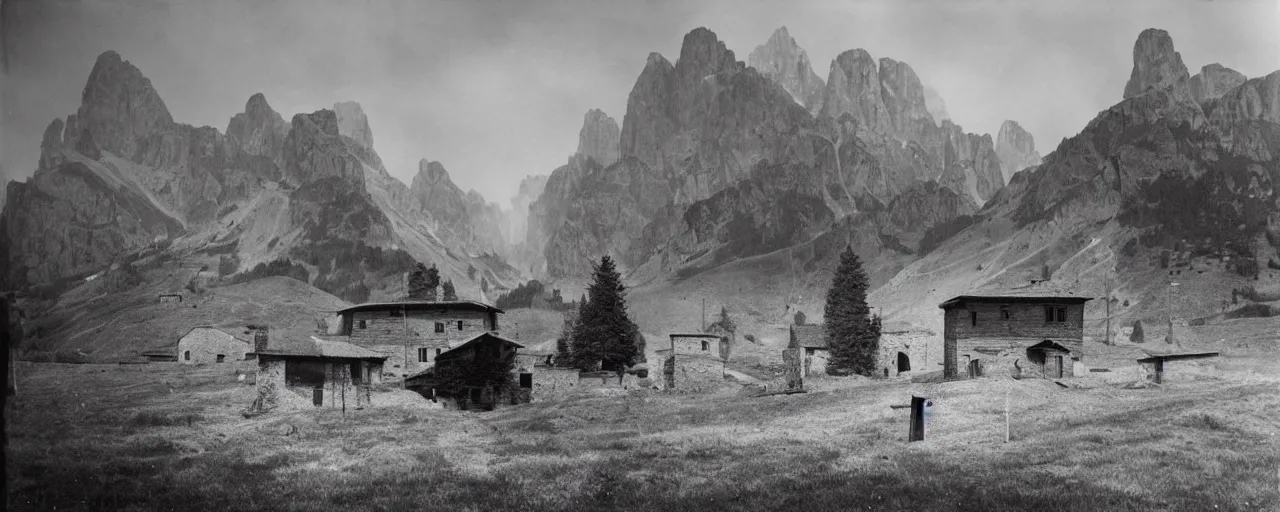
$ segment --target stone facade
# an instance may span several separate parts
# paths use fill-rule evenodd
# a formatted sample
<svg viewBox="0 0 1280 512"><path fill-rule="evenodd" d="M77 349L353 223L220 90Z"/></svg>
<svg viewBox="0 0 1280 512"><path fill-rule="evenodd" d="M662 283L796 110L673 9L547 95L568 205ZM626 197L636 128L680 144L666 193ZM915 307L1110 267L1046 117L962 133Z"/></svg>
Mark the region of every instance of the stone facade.
<svg viewBox="0 0 1280 512"><path fill-rule="evenodd" d="M196 327L181 337L178 342L177 347L178 361L183 364L198 364L232 362L244 360L246 354L252 350L249 342L238 339L223 331L210 327Z"/></svg>
<svg viewBox="0 0 1280 512"><path fill-rule="evenodd" d="M389 378L401 378L421 372L431 366L437 356L481 334L498 331L497 313L493 311L453 308L409 309L407 317L402 310L392 305L383 309L341 313L329 322L331 333L343 336L344 341L378 352L386 356L385 372Z"/></svg>
<svg viewBox="0 0 1280 512"><path fill-rule="evenodd" d="M1030 366L1028 348L1045 341L1050 341L1065 348L1071 361L1064 360L1063 365L1069 373L1073 362L1080 359L1083 342L1083 325L1084 301L1089 299L1066 297L1058 299L1028 300L1021 298L1009 298L1005 302L999 297L984 297L979 300L965 300L961 297L943 304L944 314L944 374L947 379L968 376L996 376L1021 374L1021 369Z"/></svg>
<svg viewBox="0 0 1280 512"><path fill-rule="evenodd" d="M694 392L703 392L712 391L724 383L725 360L713 355L673 353L669 348L657 351L659 360L663 361L663 371L659 380L661 389L671 391Z"/></svg>
<svg viewBox="0 0 1280 512"><path fill-rule="evenodd" d="M256 384L263 409L279 407L304 407L308 405L316 407L371 407L371 387L381 383L381 361L350 359L299 358L285 356L259 355Z"/></svg>
<svg viewBox="0 0 1280 512"><path fill-rule="evenodd" d="M931 335L926 333L905 331L907 332L885 332L881 334L877 362L877 366L883 377L890 377L915 373L922 373L939 369L941 361L929 361L928 351Z"/></svg>

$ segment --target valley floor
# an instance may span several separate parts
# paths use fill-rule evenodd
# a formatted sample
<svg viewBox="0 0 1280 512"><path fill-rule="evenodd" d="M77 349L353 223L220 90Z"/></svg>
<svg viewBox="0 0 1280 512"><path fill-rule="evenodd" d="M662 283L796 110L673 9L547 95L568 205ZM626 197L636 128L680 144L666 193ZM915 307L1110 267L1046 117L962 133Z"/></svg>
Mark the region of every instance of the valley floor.
<svg viewBox="0 0 1280 512"><path fill-rule="evenodd" d="M663 510L1152 510L1279 510L1280 502L1280 334L1253 336L1248 349L1217 341L1224 354L1199 378L1143 388L1121 371L1068 380L1069 389L1045 380L979 380L934 384L856 378L816 380L811 393L750 398L729 384L718 394L695 396L643 391L584 394L563 401L522 405L481 413L434 409L398 390L381 392L380 408L275 412L247 420L238 414L254 397L253 388L235 374L252 370L252 362L184 368L174 363L142 365L19 364L19 396L5 407L8 510ZM907 403L913 394L933 398L936 406L924 442L907 443L908 411L888 406ZM1133 349L1098 347L1121 364ZM1009 443L1005 443L1005 396L1010 402ZM1249 324L1251 333L1277 326L1270 322Z"/></svg>

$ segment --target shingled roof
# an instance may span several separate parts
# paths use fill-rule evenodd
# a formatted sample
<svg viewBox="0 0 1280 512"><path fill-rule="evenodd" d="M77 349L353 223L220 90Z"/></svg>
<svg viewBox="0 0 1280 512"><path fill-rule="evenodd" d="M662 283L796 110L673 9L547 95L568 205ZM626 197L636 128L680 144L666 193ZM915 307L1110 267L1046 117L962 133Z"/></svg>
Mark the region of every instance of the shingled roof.
<svg viewBox="0 0 1280 512"><path fill-rule="evenodd" d="M270 339L266 350L252 353L259 355L289 356L302 357L351 359L374 359L383 360L387 359L386 355L349 343L337 341L325 340L313 336L308 339Z"/></svg>
<svg viewBox="0 0 1280 512"><path fill-rule="evenodd" d="M424 310L454 310L477 311L503 313L502 309L476 301L462 300L464 301L416 301L373 303L367 303L349 307L337 311L338 314L366 311L385 311L406 309L415 311Z"/></svg>
<svg viewBox="0 0 1280 512"><path fill-rule="evenodd" d="M815 325L792 325L790 328L790 348L827 348L825 327L821 324Z"/></svg>

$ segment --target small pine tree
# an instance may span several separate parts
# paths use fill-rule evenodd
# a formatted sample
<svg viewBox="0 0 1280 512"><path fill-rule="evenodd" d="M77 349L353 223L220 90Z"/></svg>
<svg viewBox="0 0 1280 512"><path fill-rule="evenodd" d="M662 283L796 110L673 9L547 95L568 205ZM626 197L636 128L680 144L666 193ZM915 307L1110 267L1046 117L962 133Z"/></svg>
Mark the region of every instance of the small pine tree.
<svg viewBox="0 0 1280 512"><path fill-rule="evenodd" d="M468 264L467 273L469 279L474 281L476 276L477 270L472 264Z"/></svg>
<svg viewBox="0 0 1280 512"><path fill-rule="evenodd" d="M870 317L866 299L868 280L858 257L851 247L847 246L841 257L831 286L828 291L825 309L825 325L827 341L831 356L828 366L828 373L835 375L855 374L870 376L874 373L880 334L880 323Z"/></svg>
<svg viewBox="0 0 1280 512"><path fill-rule="evenodd" d="M563 320L562 331L556 342L556 354L554 359L556 366L572 366L573 361L572 352L572 339L573 333L576 328L579 311L576 309L571 309L563 313Z"/></svg>
<svg viewBox="0 0 1280 512"><path fill-rule="evenodd" d="M441 284L441 280L438 268L433 264L430 268L426 270L426 274L425 283L427 288L426 291L426 300L434 301L439 296L437 292Z"/></svg>
<svg viewBox="0 0 1280 512"><path fill-rule="evenodd" d="M444 301L454 301L458 300L455 287L451 280L446 280L442 286L442 293Z"/></svg>
<svg viewBox="0 0 1280 512"><path fill-rule="evenodd" d="M488 293L490 289L489 284L487 280L488 279L483 276L482 275L481 282L481 288L482 292L487 293Z"/></svg>
<svg viewBox="0 0 1280 512"><path fill-rule="evenodd" d="M1130 336L1130 341L1134 343L1141 343L1145 342L1143 329L1142 324L1140 320L1135 320L1132 332Z"/></svg>
<svg viewBox="0 0 1280 512"><path fill-rule="evenodd" d="M802 326L805 325L806 319L805 314L801 311L797 311L794 316L793 321L794 325L798 325Z"/></svg>

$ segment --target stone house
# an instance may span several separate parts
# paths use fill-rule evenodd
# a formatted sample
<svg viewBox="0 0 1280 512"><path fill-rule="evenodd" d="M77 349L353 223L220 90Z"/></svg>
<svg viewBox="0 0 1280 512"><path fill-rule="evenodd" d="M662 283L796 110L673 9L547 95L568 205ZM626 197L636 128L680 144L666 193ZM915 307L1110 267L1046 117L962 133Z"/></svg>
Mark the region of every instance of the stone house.
<svg viewBox="0 0 1280 512"><path fill-rule="evenodd" d="M885 377L908 375L914 372L921 373L931 371L940 366L941 361L930 362L928 349L932 334L903 328L887 328L881 331L877 361L877 366Z"/></svg>
<svg viewBox="0 0 1280 512"><path fill-rule="evenodd" d="M491 332L487 332L478 335L434 357L432 369L422 371L406 378L405 383L406 387L415 389L425 396L439 398L434 370L457 364L465 364L480 360L495 360L506 359L512 361L514 372L519 370L514 367L517 352L522 345ZM503 390L491 386L479 387L466 387L462 392L462 396L448 397L452 401L489 407L505 401L527 402L531 394L532 384L528 389L521 385L515 397L505 394Z"/></svg>
<svg viewBox="0 0 1280 512"><path fill-rule="evenodd" d="M251 352L250 342L236 337L221 330L208 326L199 326L190 330L179 339L177 345L177 360L183 364L194 364L219 363L244 360L247 354Z"/></svg>
<svg viewBox="0 0 1280 512"><path fill-rule="evenodd" d="M327 322L329 335L343 336L344 341L378 352L387 357L385 369L388 378L404 378L430 368L438 356L471 340L482 334L500 332L498 317L503 311L495 307L475 301L434 301L430 302L400 302L363 304L337 311L334 318Z"/></svg>
<svg viewBox="0 0 1280 512"><path fill-rule="evenodd" d="M1082 360L1084 305L1090 298L1067 295L1002 294L998 295L961 295L944 302L939 306L944 312L944 377L950 379L994 375L1053 378L1073 376L1076 361Z"/></svg>
<svg viewBox="0 0 1280 512"><path fill-rule="evenodd" d="M255 405L260 409L269 409L284 404L299 405L309 403L316 407L367 407L371 405L371 386L381 384L382 367L386 358L381 354L349 343L320 339L313 336L309 339L269 340L266 331L258 331L255 335L253 354L259 359L256 380L259 398Z"/></svg>
<svg viewBox="0 0 1280 512"><path fill-rule="evenodd" d="M826 339L825 327L821 324L810 324L808 325L791 325L788 348L796 350L796 363L800 365L799 372L800 379L821 377L826 375L826 367L830 357Z"/></svg>
<svg viewBox="0 0 1280 512"><path fill-rule="evenodd" d="M666 390L699 392L712 390L724 382L724 373L729 347L729 340L713 334L671 334L670 348L659 349L655 351L662 364L662 375L660 387Z"/></svg>

